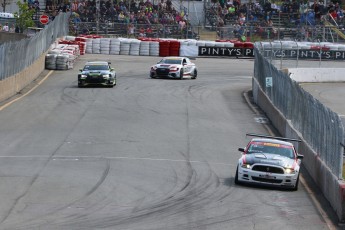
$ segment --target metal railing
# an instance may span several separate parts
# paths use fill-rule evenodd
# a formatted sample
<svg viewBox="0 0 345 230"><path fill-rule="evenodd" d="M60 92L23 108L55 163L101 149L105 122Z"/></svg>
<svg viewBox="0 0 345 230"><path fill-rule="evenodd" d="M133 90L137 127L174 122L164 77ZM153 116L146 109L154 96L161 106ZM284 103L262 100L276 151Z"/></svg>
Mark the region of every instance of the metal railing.
<svg viewBox="0 0 345 230"><path fill-rule="evenodd" d="M345 43L345 39L341 35L334 32L330 29L336 29L344 34L345 30L342 26L329 25L325 25L311 26L305 25L297 27L286 27L282 28L267 26L261 26L257 24L253 23L247 23L244 27L237 24L233 25L229 25L220 27L216 27L218 39L237 39L241 40L245 39L254 42L259 41L282 40L302 41L317 42L319 41L324 42L330 42Z"/></svg>
<svg viewBox="0 0 345 230"><path fill-rule="evenodd" d="M52 21L40 32L31 37L26 38L19 41L7 43L0 45L0 81L17 73L18 73L35 62L43 53L47 51L50 47L56 40L58 38L62 36L68 35L68 28L69 14L65 13L61 13Z"/></svg>
<svg viewBox="0 0 345 230"><path fill-rule="evenodd" d="M178 24L171 25L155 24L148 24L126 23L110 23L112 22L104 23L86 22L72 23L71 21L70 28L70 34L76 36L83 34L94 34L101 35L107 37L115 37L134 38L141 37L141 30L143 31L144 37L157 38L174 38L178 39L193 38L198 38L198 31L194 31L194 26L188 25L183 29L180 28ZM130 29L130 26L133 26L133 30ZM150 28L150 32L148 32L148 28Z"/></svg>
<svg viewBox="0 0 345 230"><path fill-rule="evenodd" d="M265 49L257 44L254 49L255 54L254 75L263 90L274 105L284 115L287 120L290 120L294 128L299 132L320 158L338 178L342 178L343 147L341 145L344 139L344 129L342 121L338 114L332 111L317 100L312 95L307 92L296 82L291 79L287 74L282 72L271 60L283 58L280 56L270 56L265 55ZM272 84L269 86L266 84L268 76L272 79Z"/></svg>

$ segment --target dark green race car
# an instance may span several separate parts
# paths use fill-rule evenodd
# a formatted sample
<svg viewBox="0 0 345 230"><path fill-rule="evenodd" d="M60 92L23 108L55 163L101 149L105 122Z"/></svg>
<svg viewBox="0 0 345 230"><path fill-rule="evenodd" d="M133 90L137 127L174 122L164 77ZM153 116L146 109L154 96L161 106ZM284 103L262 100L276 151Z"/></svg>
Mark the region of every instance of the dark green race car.
<svg viewBox="0 0 345 230"><path fill-rule="evenodd" d="M117 84L116 83L116 73L114 69L110 66L111 62L101 61L95 61L91 62L87 62L84 67L83 69L80 69L80 73L78 75L78 87L81 87L89 85L100 85L112 87Z"/></svg>

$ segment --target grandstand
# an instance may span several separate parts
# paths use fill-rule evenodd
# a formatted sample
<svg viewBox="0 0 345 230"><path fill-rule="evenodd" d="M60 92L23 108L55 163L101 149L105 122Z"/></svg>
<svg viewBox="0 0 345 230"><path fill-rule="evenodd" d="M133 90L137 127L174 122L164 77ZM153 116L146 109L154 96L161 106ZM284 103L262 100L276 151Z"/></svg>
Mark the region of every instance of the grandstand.
<svg viewBox="0 0 345 230"><path fill-rule="evenodd" d="M87 33L92 34L99 34L110 37L138 37L142 35L155 38L159 37L168 38L189 38L210 40L219 39L234 39L250 41L267 40L283 40L344 42L344 14L341 6L331 3L327 6L315 5L313 0L307 6L293 2L283 1L281 5L269 4L249 3L239 4L240 0L229 0L223 5L223 1L159 0L141 0L131 1L131 4L126 4L121 1L117 4L112 4L111 0L100 0L100 14L96 14L96 7L91 0L74 0L70 3L64 4L65 1L39 0L29 0L29 4L38 8L34 17L38 27L43 27L38 21L40 15L44 13L54 17L58 11L73 11L70 28L71 35ZM119 19L119 15L122 10L125 17ZM185 25L179 25L180 20L184 20ZM243 15L243 23L240 22L240 15ZM80 10L81 2L86 4ZM169 11L165 8L169 4ZM53 2L58 3L53 6ZM234 3L231 7L229 3Z"/></svg>

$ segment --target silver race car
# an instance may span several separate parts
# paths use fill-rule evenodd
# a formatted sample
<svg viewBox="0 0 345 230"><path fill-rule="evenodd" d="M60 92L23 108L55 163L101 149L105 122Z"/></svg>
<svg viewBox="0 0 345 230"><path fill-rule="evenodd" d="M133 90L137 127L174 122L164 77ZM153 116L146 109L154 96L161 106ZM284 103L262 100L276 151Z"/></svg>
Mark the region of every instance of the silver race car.
<svg viewBox="0 0 345 230"><path fill-rule="evenodd" d="M89 85L101 85L105 86L112 87L117 84L116 83L116 73L114 69L110 66L111 62L101 61L94 61L90 62L87 62L84 67L80 71L78 74L78 87L83 87Z"/></svg>
<svg viewBox="0 0 345 230"><path fill-rule="evenodd" d="M191 61L188 57L174 57L170 56L172 57L166 57L164 58L155 65L151 66L150 73L150 77L152 78L163 77L167 77L179 79L183 79L185 77L189 77L192 79L196 79L198 73L196 65L193 63Z"/></svg>
<svg viewBox="0 0 345 230"><path fill-rule="evenodd" d="M239 148L238 150L242 153L242 157L239 159L235 176L235 184L248 183L262 184L274 186L291 188L293 190L298 190L300 168L301 160L303 159L303 155L298 154L294 146L290 141L300 141L298 140L279 137L275 137L257 134L247 134L247 136L256 136L248 144L245 148Z"/></svg>

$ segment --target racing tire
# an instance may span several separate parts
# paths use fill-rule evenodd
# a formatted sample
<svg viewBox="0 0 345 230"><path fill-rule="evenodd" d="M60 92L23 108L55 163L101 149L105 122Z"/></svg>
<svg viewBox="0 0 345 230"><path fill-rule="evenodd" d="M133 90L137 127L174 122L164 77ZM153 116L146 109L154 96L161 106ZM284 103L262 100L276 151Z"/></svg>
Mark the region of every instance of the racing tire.
<svg viewBox="0 0 345 230"><path fill-rule="evenodd" d="M78 88L82 88L84 86L82 84L78 84Z"/></svg>
<svg viewBox="0 0 345 230"><path fill-rule="evenodd" d="M153 73L150 73L150 78L153 78L151 79L155 78Z"/></svg>
<svg viewBox="0 0 345 230"><path fill-rule="evenodd" d="M178 79L181 80L183 79L183 70L181 70L180 73L180 75Z"/></svg>
<svg viewBox="0 0 345 230"><path fill-rule="evenodd" d="M294 191L297 191L298 190L299 182L299 174L296 181L296 183L295 187L294 187L290 190Z"/></svg>
<svg viewBox="0 0 345 230"><path fill-rule="evenodd" d="M197 70L194 70L194 73L192 78L190 79L196 79L197 77Z"/></svg>
<svg viewBox="0 0 345 230"><path fill-rule="evenodd" d="M238 167L237 165L236 171L234 183L237 185L240 185L241 183L238 179Z"/></svg>

